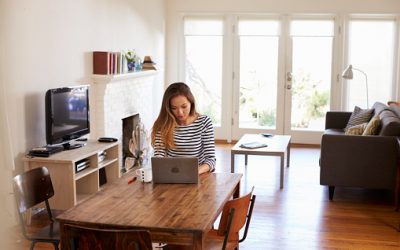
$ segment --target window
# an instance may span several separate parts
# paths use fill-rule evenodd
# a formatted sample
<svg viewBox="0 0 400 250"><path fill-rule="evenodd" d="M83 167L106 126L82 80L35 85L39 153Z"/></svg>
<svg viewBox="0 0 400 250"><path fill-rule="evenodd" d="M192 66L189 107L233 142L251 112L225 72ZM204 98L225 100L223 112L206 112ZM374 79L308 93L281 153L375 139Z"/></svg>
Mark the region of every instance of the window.
<svg viewBox="0 0 400 250"><path fill-rule="evenodd" d="M276 129L277 107L278 62L279 40L279 32L280 24L278 20L257 18L249 19L241 18L238 22L238 27L240 62L239 105L239 128L255 128Z"/></svg>
<svg viewBox="0 0 400 250"><path fill-rule="evenodd" d="M215 127L221 126L221 112L222 74L223 48L223 19L211 17L185 17L184 22L185 58L185 77L186 83L190 86L192 91L196 98L196 103L198 111L203 114L208 115L212 120Z"/></svg>
<svg viewBox="0 0 400 250"><path fill-rule="evenodd" d="M334 23L333 19L327 20L302 20L296 19L291 21L290 26L290 35L292 43L292 64L291 119L291 130L305 130L322 131L325 126L325 114L330 108L330 94L332 74L332 61L334 30Z"/></svg>
<svg viewBox="0 0 400 250"><path fill-rule="evenodd" d="M347 92L347 110L353 110L354 106L366 107L367 91L365 81L368 80L368 93L369 105L372 106L374 102L379 101L385 103L393 98L394 59L395 57L395 19L370 19L353 17L349 20L348 31L348 58L347 62L357 69L361 70L366 74L367 78L359 71L354 70L353 79L345 81Z"/></svg>

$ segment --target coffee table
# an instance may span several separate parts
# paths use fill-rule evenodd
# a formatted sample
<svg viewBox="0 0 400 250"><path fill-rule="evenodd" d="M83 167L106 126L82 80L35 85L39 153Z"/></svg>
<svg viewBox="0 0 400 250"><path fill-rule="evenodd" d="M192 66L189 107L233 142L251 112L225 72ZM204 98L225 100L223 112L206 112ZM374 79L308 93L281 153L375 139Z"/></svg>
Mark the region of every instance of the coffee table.
<svg viewBox="0 0 400 250"><path fill-rule="evenodd" d="M284 173L284 169L285 153L287 157L287 167L289 167L290 157L290 144L291 136L287 135L274 135L271 137L265 137L260 134L245 134L231 149L231 173L234 173L235 155L240 154L245 154L245 165L247 166L248 159L248 155L276 156L280 157L280 188L283 189ZM243 143L248 143L250 142L258 142L267 144L269 146L255 149L248 149L240 147Z"/></svg>

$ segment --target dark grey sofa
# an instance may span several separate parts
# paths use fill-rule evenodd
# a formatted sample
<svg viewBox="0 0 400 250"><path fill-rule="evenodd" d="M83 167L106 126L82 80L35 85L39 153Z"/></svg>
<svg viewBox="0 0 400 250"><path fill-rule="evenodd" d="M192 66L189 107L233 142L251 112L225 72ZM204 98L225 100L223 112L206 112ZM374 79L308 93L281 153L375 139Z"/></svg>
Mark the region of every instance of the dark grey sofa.
<svg viewBox="0 0 400 250"><path fill-rule="evenodd" d="M357 135L346 135L344 130L351 115L351 112L328 112L326 116L326 128L321 143L320 168L320 184L329 186L329 199L333 200L334 191L336 186L349 187L356 187L376 189L384 189L395 190L396 183L397 165L399 158L400 114L400 107L394 105L388 106L378 102L373 105L374 115L379 115L381 123L378 135L367 136Z"/></svg>

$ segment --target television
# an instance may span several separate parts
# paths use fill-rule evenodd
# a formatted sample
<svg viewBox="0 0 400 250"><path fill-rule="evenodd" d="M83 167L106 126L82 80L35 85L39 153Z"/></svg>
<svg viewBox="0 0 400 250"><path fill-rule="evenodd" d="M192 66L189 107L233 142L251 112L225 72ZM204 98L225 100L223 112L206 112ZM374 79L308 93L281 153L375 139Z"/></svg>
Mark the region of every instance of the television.
<svg viewBox="0 0 400 250"><path fill-rule="evenodd" d="M51 89L47 90L45 97L46 137L46 141L49 146L59 146L61 145L66 149L78 148L84 145L83 143L72 144L72 142L80 137L89 133L90 131L89 106L89 85L81 85L79 86L75 86Z"/></svg>

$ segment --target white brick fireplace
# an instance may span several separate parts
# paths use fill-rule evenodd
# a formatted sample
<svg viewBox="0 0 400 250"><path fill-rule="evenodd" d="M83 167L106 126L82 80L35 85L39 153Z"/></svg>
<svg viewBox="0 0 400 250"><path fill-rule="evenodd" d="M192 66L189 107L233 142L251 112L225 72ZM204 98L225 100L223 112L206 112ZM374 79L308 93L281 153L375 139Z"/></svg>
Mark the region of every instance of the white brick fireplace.
<svg viewBox="0 0 400 250"><path fill-rule="evenodd" d="M155 82L157 78L157 71L151 70L120 75L94 75L92 84L90 90L90 108L91 132L90 136L93 140L103 136L119 138L117 139L122 143L122 119L136 114L140 115L141 120L149 131L153 121L153 105L158 102L153 101L154 95Z"/></svg>

